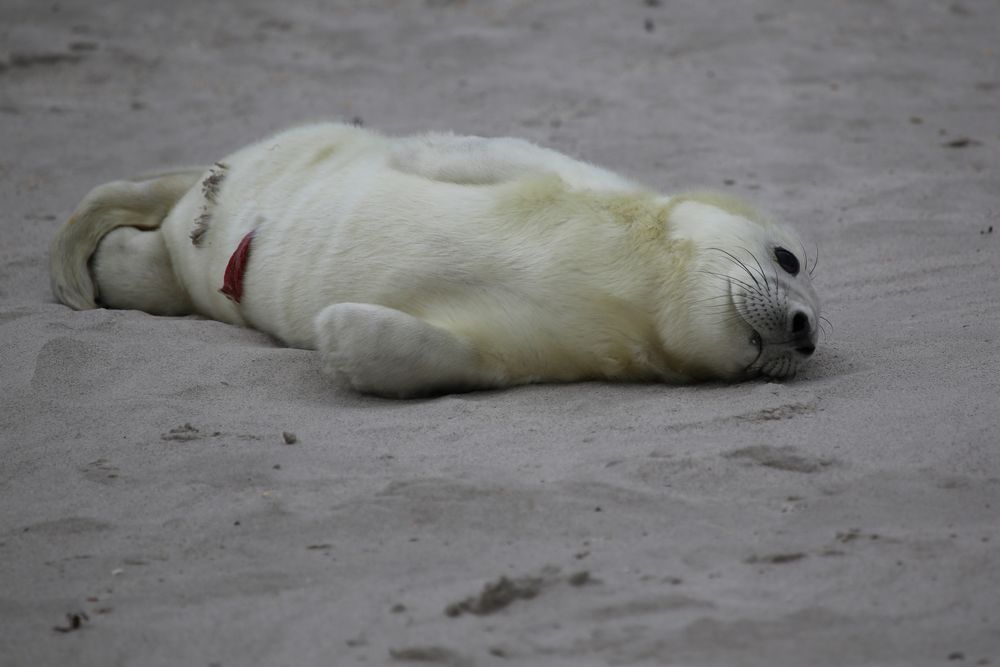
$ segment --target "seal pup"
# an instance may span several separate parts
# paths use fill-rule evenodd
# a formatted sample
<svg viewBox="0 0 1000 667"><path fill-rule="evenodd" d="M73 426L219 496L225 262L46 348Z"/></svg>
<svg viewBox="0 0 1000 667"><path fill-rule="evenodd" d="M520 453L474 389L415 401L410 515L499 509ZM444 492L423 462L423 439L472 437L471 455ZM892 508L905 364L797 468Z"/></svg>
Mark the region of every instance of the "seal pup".
<svg viewBox="0 0 1000 667"><path fill-rule="evenodd" d="M399 397L542 382L593 379L680 382L790 376L815 349L820 309L801 242L792 232L733 198L709 194L663 196L611 172L519 139L429 134L396 139L353 126L329 123L291 129L238 151L209 168L184 169L101 185L88 194L51 242L51 287L58 300L74 308L132 308L163 315L195 314L264 331L290 346L318 350L324 371L363 392Z"/></svg>

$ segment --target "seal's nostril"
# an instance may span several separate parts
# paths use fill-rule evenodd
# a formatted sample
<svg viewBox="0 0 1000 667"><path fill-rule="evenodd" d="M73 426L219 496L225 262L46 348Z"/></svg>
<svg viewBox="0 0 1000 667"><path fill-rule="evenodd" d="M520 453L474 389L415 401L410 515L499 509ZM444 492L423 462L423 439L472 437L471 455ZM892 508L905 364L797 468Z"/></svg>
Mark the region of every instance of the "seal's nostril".
<svg viewBox="0 0 1000 667"><path fill-rule="evenodd" d="M815 345L811 344L810 344L796 348L796 351L807 356L811 355L816 350Z"/></svg>
<svg viewBox="0 0 1000 667"><path fill-rule="evenodd" d="M792 322L792 333L798 334L807 331L809 326L809 320L807 315L801 311L797 311L793 317Z"/></svg>

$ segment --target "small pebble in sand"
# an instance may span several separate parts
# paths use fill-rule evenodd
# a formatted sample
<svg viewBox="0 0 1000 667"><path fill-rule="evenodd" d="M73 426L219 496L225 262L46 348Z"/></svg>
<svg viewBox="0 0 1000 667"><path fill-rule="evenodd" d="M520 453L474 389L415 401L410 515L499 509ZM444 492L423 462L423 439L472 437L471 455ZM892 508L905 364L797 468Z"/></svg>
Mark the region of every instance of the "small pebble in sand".
<svg viewBox="0 0 1000 667"><path fill-rule="evenodd" d="M465 613L469 613L479 616L489 615L506 607L518 599L527 600L536 597L541 591L544 585L543 579L536 577L526 577L515 579L510 579L502 575L498 581L486 584L480 594L448 605L445 610L445 614L450 617L457 617Z"/></svg>
<svg viewBox="0 0 1000 667"><path fill-rule="evenodd" d="M803 553L797 552L795 553L781 553L762 556L752 556L743 561L749 564L767 563L774 564L783 564L792 563L801 560L807 556Z"/></svg>
<svg viewBox="0 0 1000 667"><path fill-rule="evenodd" d="M161 439L165 441L174 441L185 442L195 440L200 437L199 430L188 421L182 425L171 429L166 433L161 435Z"/></svg>
<svg viewBox="0 0 1000 667"><path fill-rule="evenodd" d="M290 445L297 443L298 439L295 433L288 431L283 431L282 434L283 440L285 444Z"/></svg>
<svg viewBox="0 0 1000 667"><path fill-rule="evenodd" d="M961 137L942 144L946 147L953 148L963 148L971 146L976 146L980 145L980 142L966 137Z"/></svg>
<svg viewBox="0 0 1000 667"><path fill-rule="evenodd" d="M65 626L54 626L53 630L62 633L66 633L81 629L85 621L89 621L88 615L84 612L80 612L76 613L66 613L67 625Z"/></svg>
<svg viewBox="0 0 1000 667"><path fill-rule="evenodd" d="M391 659L398 661L403 662L437 663L440 664L468 664L465 660L452 650L438 646L419 646L396 649L389 649Z"/></svg>

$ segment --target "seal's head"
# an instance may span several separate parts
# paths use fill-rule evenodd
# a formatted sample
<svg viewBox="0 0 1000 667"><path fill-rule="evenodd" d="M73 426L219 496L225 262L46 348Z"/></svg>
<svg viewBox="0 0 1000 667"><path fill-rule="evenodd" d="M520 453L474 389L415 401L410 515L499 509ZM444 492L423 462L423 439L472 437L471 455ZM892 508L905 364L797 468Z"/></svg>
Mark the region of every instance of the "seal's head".
<svg viewBox="0 0 1000 667"><path fill-rule="evenodd" d="M772 222L739 201L720 195L693 195L679 197L671 202L672 237L692 242L695 250L689 276L691 287L690 315L692 328L705 344L715 346L716 372L725 377L751 377L759 375L776 378L793 377L801 363L812 355L816 348L820 314L819 300L813 287L804 246L792 232Z"/></svg>

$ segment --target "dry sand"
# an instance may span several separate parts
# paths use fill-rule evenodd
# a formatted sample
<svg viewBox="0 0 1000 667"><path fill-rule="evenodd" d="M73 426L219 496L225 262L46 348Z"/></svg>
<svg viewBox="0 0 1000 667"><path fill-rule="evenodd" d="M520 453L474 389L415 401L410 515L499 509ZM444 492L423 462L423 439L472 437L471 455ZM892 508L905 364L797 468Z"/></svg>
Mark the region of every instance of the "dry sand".
<svg viewBox="0 0 1000 667"><path fill-rule="evenodd" d="M627 1L319 2L106 0L102 2L2 0L0 17L0 662L4 665L879 665L1000 664L1000 6L992 0L947 2ZM794 224L821 249L816 283L833 326L811 365L793 382L688 387L576 384L395 402L363 397L326 383L311 353L282 348L255 332L195 318L155 318L135 311L74 312L54 302L47 283L47 244L57 227L92 185L161 166L209 163L263 134L305 120L360 117L369 126L400 134L429 129L522 136L629 174L663 191L707 186L746 196Z"/></svg>

